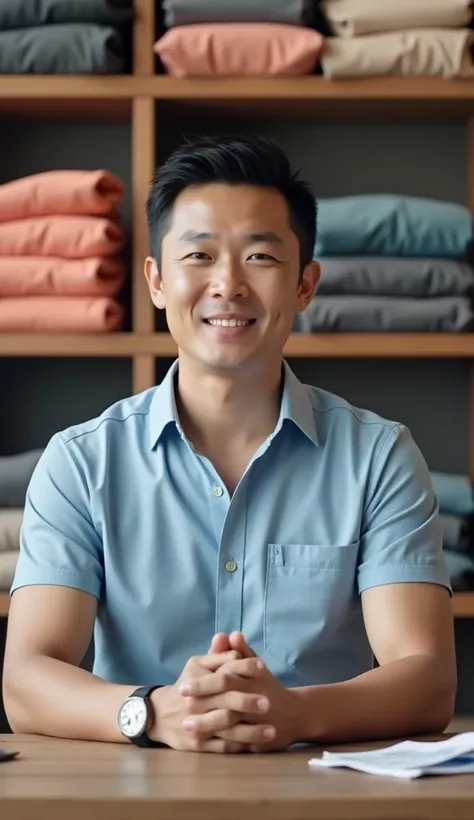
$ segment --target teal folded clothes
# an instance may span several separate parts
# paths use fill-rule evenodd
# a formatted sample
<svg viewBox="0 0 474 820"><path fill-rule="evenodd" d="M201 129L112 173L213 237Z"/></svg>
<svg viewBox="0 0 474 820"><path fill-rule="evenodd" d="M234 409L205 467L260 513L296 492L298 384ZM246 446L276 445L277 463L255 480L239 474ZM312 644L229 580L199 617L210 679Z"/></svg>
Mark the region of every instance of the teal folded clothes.
<svg viewBox="0 0 474 820"><path fill-rule="evenodd" d="M297 317L294 327L295 332L311 333L322 332L408 333L425 332L465 332L474 330L474 314L471 300L466 297L442 297L427 299L414 299L378 296L322 296L316 295L304 312Z"/></svg>
<svg viewBox="0 0 474 820"><path fill-rule="evenodd" d="M431 199L389 194L375 194L322 199L318 203L318 234L314 251L314 257L349 255L466 258L472 257L473 235L473 216L466 207L455 203Z"/></svg>
<svg viewBox="0 0 474 820"><path fill-rule="evenodd" d="M126 23L132 20L133 14L133 0L0 0L0 31L54 24L71 23L94 23L104 25L113 25Z"/></svg>
<svg viewBox="0 0 474 820"><path fill-rule="evenodd" d="M474 590L474 560L471 556L445 549L443 551L453 591L457 592Z"/></svg>
<svg viewBox="0 0 474 820"><path fill-rule="evenodd" d="M321 278L317 288L318 295L370 295L404 297L474 296L474 268L470 263L453 259L435 258L348 256L336 257L325 257L321 259Z"/></svg>
<svg viewBox="0 0 474 820"><path fill-rule="evenodd" d="M24 508L27 488L34 470L43 451L42 449L36 449L9 456L0 456L0 508Z"/></svg>
<svg viewBox="0 0 474 820"><path fill-rule="evenodd" d="M461 516L445 513L439 515L443 536L443 544L444 548L463 553L474 553L474 516Z"/></svg>
<svg viewBox="0 0 474 820"><path fill-rule="evenodd" d="M124 72L126 63L122 38L118 30L111 27L78 23L76 24L60 24L0 32L0 74L76 74L80 75L101 74L118 74Z"/></svg>
<svg viewBox="0 0 474 820"><path fill-rule="evenodd" d="M314 18L315 3L311 0L163 0L164 20L166 28L199 23L236 22L270 22L300 25L311 24Z"/></svg>
<svg viewBox="0 0 474 820"><path fill-rule="evenodd" d="M462 516L474 515L474 498L472 485L468 476L464 475L443 473L445 472L431 472L431 479L441 514L448 514Z"/></svg>

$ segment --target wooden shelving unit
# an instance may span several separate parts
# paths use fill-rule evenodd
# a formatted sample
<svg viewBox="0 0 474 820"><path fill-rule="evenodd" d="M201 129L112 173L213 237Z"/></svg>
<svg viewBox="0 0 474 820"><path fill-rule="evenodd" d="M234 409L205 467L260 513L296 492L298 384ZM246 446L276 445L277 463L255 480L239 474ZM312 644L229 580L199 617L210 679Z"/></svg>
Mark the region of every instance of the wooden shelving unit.
<svg viewBox="0 0 474 820"><path fill-rule="evenodd" d="M204 122L207 115L217 111L240 123L256 116L307 122L417 122L426 118L466 124L467 204L474 212L474 81L452 81L430 78L381 78L332 82L317 76L295 78L182 80L155 74L155 62L153 53L155 0L135 0L134 63L132 76L0 76L0 128L2 117L107 118L122 118L130 121L132 137L131 159L133 220L132 303L132 332L104 335L48 334L0 334L0 357L128 357L133 362L133 391L138 392L154 385L156 359L176 356L176 346L168 333L154 333L154 312L142 273L143 261L149 249L144 204L154 169L156 141L160 138L159 124L169 118ZM474 334L292 334L284 351L287 357L342 358L370 357L379 358L468 358L474 362ZM474 365L470 367L470 474L474 481ZM474 597L473 593L455 596L455 612L458 617L474 617ZM7 609L8 598L0 592L0 614Z"/></svg>

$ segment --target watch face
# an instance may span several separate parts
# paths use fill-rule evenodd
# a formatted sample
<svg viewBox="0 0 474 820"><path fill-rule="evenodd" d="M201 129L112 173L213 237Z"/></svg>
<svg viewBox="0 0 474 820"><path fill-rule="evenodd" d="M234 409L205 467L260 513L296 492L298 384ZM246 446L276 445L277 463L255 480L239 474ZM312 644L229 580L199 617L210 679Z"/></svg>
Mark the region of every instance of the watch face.
<svg viewBox="0 0 474 820"><path fill-rule="evenodd" d="M120 709L118 717L119 728L123 735L130 738L136 737L142 734L145 730L148 716L146 703L143 698L137 697L129 697L123 704Z"/></svg>

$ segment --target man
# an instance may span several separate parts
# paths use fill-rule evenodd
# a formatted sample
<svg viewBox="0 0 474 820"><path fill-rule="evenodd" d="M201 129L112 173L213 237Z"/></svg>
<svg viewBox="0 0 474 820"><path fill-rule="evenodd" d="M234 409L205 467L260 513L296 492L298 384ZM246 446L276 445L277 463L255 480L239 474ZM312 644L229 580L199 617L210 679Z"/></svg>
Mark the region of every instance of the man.
<svg viewBox="0 0 474 820"><path fill-rule="evenodd" d="M321 390L301 384L281 356L296 315L309 305L319 278L319 265L312 260L317 207L309 187L291 172L287 158L277 146L263 140L230 138L185 145L158 171L148 201L148 216L152 254L144 269L154 304L165 313L180 356L160 386L116 404L97 418L54 435L36 469L27 496L19 562L13 588L4 671L4 700L13 731L211 752L280 750L298 741L323 742L384 738L445 729L452 715L456 681L450 590L442 555L437 509L427 467L407 429ZM95 627L94 675L79 667Z"/></svg>

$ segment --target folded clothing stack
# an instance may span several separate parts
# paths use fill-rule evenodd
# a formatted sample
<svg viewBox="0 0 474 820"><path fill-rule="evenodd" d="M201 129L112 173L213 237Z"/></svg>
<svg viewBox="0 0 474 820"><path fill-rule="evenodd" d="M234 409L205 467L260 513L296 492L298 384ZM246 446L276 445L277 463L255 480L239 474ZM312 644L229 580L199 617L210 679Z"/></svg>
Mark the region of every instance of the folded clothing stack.
<svg viewBox="0 0 474 820"><path fill-rule="evenodd" d="M63 332L99 332L121 330L124 309L115 297L122 288L125 277L125 266L119 255L125 243L125 232L119 221L118 205L124 194L124 185L120 179L108 171L59 170L41 173L18 179L0 186L0 332L58 331Z"/></svg>
<svg viewBox="0 0 474 820"><path fill-rule="evenodd" d="M435 493L438 501L443 534L443 542L444 552L451 579L453 590L458 591L474 590L474 493L469 477L462 475L449 474L438 472L432 472L431 477Z"/></svg>
<svg viewBox="0 0 474 820"><path fill-rule="evenodd" d="M282 76L312 74L317 66L324 36L310 26L314 18L314 0L214 0L163 0L165 26L169 29L155 44L154 51L160 58L166 72L176 77L221 76Z"/></svg>
<svg viewBox="0 0 474 820"><path fill-rule="evenodd" d="M0 457L0 590L7 590L11 586L18 558L20 542L20 533L27 489L30 479L43 450L39 449L25 452L17 455Z"/></svg>
<svg viewBox="0 0 474 820"><path fill-rule="evenodd" d="M322 275L314 298L306 310L297 319L294 330L302 332L458 332L474 330L474 314L472 300L474 293L474 269L469 260L472 255L473 221L469 209L455 203L398 195L363 195L339 198L324 199L319 202L318 233L314 255L321 263Z"/></svg>
<svg viewBox="0 0 474 820"><path fill-rule="evenodd" d="M446 78L468 78L474 76L473 54L474 34L469 28L473 13L471 0L351 0L321 0L321 9L335 36L326 38L321 59L323 74L329 78L356 77L372 75L411 76L436 76Z"/></svg>
<svg viewBox="0 0 474 820"><path fill-rule="evenodd" d="M0 74L118 74L130 71L130 56L131 24L133 13L133 0L33 0L0 0Z"/></svg>

